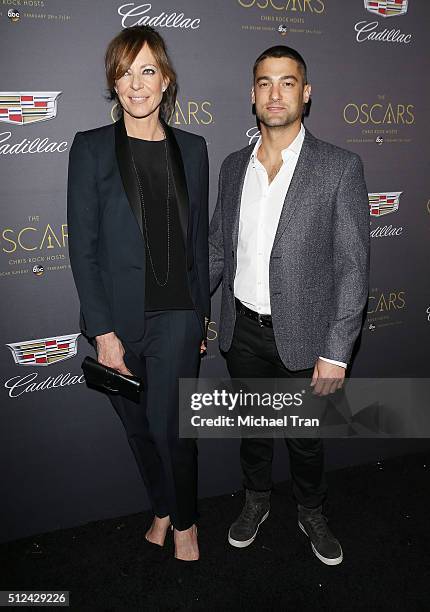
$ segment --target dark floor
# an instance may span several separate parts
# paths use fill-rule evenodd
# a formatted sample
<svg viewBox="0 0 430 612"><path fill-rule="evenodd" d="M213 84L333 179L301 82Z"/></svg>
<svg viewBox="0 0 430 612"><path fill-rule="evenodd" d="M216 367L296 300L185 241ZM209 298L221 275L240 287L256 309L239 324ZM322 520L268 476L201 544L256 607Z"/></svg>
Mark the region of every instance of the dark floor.
<svg viewBox="0 0 430 612"><path fill-rule="evenodd" d="M240 511L243 493L201 500L199 534L201 561L192 565L174 562L171 535L164 550L149 550L142 540L150 519L148 512L32 537L0 546L0 588L25 590L62 589L70 591L71 608L77 610L215 610L343 611L358 610L373 612L380 610L430 611L430 453L391 459L385 462L350 468L329 473L330 498L326 510L332 528L343 545L344 563L334 567L325 566L313 555L306 537L298 528L289 483L276 486L272 498L271 514L251 547L241 550L230 547L226 540L228 526Z"/></svg>

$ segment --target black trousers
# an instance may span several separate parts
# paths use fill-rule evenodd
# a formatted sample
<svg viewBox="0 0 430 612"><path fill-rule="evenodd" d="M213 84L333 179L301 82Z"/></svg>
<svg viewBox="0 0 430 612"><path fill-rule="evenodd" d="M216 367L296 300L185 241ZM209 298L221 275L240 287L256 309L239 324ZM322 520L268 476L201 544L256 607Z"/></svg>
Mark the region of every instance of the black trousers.
<svg viewBox="0 0 430 612"><path fill-rule="evenodd" d="M277 350L272 328L262 327L256 322L237 312L237 316L232 345L226 355L228 371L232 378L312 378L313 369L290 371L283 365ZM327 490L324 474L324 463L323 444L321 438L292 438L286 437L285 440L289 453L294 496L298 504L311 508L317 507L324 502ZM273 438L242 438L240 452L245 488L257 491L271 490L272 485L272 463L274 442Z"/></svg>
<svg viewBox="0 0 430 612"><path fill-rule="evenodd" d="M195 310L166 310L145 313L145 333L142 342L123 343L126 351L124 361L132 373L144 379L144 389L140 405L117 395L110 395L112 403L124 426L129 442L148 493L155 515L160 518L169 515L175 528L182 530L189 528L197 520L197 447L194 439L180 439L178 435L178 377L197 377L200 359L200 347L202 332Z"/></svg>

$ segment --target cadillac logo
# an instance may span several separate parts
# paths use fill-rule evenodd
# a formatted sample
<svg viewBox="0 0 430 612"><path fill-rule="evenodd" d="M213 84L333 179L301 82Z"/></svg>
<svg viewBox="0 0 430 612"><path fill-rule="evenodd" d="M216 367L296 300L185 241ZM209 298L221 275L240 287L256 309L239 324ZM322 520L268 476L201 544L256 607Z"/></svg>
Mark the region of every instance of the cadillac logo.
<svg viewBox="0 0 430 612"><path fill-rule="evenodd" d="M15 363L20 365L45 366L74 357L77 353L77 340L81 333L73 334L36 340L24 341L5 345L11 350Z"/></svg>
<svg viewBox="0 0 430 612"><path fill-rule="evenodd" d="M17 125L20 125L48 120L55 117L57 112L57 98L63 92L0 92L0 121Z"/></svg>
<svg viewBox="0 0 430 612"><path fill-rule="evenodd" d="M400 195L404 192L385 192L381 193L368 193L369 203L370 215L374 217L379 217L391 213L396 212L399 208L399 203Z"/></svg>
<svg viewBox="0 0 430 612"><path fill-rule="evenodd" d="M389 17L401 15L406 14L408 7L408 0L364 0L365 7L369 12L374 13L380 16L385 17Z"/></svg>

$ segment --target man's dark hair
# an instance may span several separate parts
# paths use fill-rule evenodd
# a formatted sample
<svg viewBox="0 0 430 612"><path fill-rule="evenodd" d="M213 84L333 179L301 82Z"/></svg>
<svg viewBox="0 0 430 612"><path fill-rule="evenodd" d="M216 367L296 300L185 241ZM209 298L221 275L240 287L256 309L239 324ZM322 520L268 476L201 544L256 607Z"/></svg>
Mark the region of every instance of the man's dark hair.
<svg viewBox="0 0 430 612"><path fill-rule="evenodd" d="M259 55L254 64L253 69L253 76L255 81L256 71L259 64L263 61L268 58L289 58L294 60L298 63L303 80L303 84L307 84L307 69L306 64L302 56L294 49L284 45L278 45L269 48Z"/></svg>

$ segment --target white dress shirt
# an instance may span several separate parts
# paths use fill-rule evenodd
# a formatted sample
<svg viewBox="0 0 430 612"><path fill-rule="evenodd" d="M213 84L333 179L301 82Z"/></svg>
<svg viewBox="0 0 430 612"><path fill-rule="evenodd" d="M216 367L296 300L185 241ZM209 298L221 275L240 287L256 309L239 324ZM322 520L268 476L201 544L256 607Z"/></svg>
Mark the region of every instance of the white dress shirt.
<svg viewBox="0 0 430 612"><path fill-rule="evenodd" d="M269 270L270 256L281 212L301 150L305 135L305 130L302 124L299 133L290 145L281 152L283 163L276 176L270 184L266 170L256 156L261 143L261 135L256 143L250 158L243 186L240 208L236 274L234 282L234 295L248 308L261 314L271 314L269 279ZM345 363L321 357L325 361L345 367Z"/></svg>

